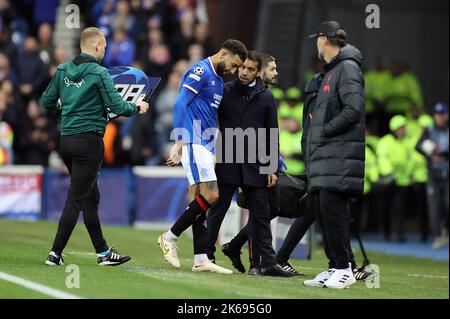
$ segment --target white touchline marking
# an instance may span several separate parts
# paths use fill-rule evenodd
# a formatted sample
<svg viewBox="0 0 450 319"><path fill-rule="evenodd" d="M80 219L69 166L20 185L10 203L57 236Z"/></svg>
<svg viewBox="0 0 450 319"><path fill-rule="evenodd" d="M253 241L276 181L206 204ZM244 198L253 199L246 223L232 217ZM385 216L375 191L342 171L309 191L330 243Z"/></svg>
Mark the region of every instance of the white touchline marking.
<svg viewBox="0 0 450 319"><path fill-rule="evenodd" d="M68 293L52 288L18 277L1 272L0 273L0 279L10 282L41 293L55 298L62 299L82 299L84 298Z"/></svg>
<svg viewBox="0 0 450 319"><path fill-rule="evenodd" d="M417 277L430 278L445 279L449 279L449 277L447 276L431 275L420 274L416 274L412 273L414 274L407 274L407 276L412 277Z"/></svg>

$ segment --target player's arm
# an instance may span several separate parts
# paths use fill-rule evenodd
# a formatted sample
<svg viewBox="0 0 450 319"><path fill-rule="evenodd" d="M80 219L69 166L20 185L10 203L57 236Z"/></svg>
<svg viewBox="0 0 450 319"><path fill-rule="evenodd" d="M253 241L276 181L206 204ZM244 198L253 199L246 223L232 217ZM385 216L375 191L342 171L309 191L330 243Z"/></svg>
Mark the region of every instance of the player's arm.
<svg viewBox="0 0 450 319"><path fill-rule="evenodd" d="M57 111L60 107L59 103L57 103L58 99L60 98L59 93L59 89L61 81L61 75L63 71L63 70L58 68L51 81L44 92L40 100L40 105L43 107L52 111Z"/></svg>
<svg viewBox="0 0 450 319"><path fill-rule="evenodd" d="M181 85L179 94L176 100L174 105L173 124L173 128L179 131L174 133L176 133L176 140L180 140L179 132L181 134L184 127L184 121L187 109L189 105L193 100L199 93L203 86L207 83L206 78L203 67L200 65L195 65L188 71L184 77Z"/></svg>
<svg viewBox="0 0 450 319"><path fill-rule="evenodd" d="M176 100L174 105L173 116L173 125L174 129L181 128L185 127L184 126L184 120L188 106L196 96L196 94L192 91L182 86L179 94Z"/></svg>
<svg viewBox="0 0 450 319"><path fill-rule="evenodd" d="M111 112L120 116L124 116L128 117L133 115L139 112L141 113L145 112L148 108L148 104L142 101L135 104L124 101L115 87L111 76L105 68L101 73L99 79L97 83L97 87L101 95L102 99L106 106L110 108Z"/></svg>
<svg viewBox="0 0 450 319"><path fill-rule="evenodd" d="M169 166L174 166L180 164L182 153L182 147L184 138L184 134L188 134L184 126L184 122L189 105L198 94L205 83L203 74L203 67L201 73L193 70L198 70L199 66L195 66L190 70L188 71L181 85L180 92L174 104L173 119L173 133L172 138L175 139L175 144L170 151L169 159L165 162Z"/></svg>

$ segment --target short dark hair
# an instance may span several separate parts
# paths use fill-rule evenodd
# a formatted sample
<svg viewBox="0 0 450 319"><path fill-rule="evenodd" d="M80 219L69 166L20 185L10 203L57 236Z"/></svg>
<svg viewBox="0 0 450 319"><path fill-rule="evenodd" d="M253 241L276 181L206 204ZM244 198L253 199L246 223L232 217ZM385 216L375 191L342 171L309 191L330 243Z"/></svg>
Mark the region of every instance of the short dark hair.
<svg viewBox="0 0 450 319"><path fill-rule="evenodd" d="M239 56L243 63L245 60L247 55L247 51L246 47L241 41L233 39L228 39L222 44L221 48L229 51L234 54Z"/></svg>
<svg viewBox="0 0 450 319"><path fill-rule="evenodd" d="M273 62L277 60L271 55L266 53L260 53L262 60L262 69L266 68L270 62Z"/></svg>
<svg viewBox="0 0 450 319"><path fill-rule="evenodd" d="M335 37L331 38L328 38L329 41L331 45L338 46L342 48L343 47L346 45L346 41L347 35L346 31L342 29L338 29L335 33Z"/></svg>
<svg viewBox="0 0 450 319"><path fill-rule="evenodd" d="M247 59L252 60L250 61L258 62L258 66L257 70L260 71L263 63L261 54L255 51L252 50L247 52Z"/></svg>

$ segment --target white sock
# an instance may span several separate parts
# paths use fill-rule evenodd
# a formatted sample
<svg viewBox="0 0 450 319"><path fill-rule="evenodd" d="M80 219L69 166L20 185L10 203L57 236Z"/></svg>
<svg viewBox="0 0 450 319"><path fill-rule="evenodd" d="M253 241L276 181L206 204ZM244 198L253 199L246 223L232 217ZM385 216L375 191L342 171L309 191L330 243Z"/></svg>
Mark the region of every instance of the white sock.
<svg viewBox="0 0 450 319"><path fill-rule="evenodd" d="M209 260L207 254L198 254L194 255L194 264L197 266L204 263L209 262Z"/></svg>
<svg viewBox="0 0 450 319"><path fill-rule="evenodd" d="M177 241L178 237L179 236L174 235L169 229L165 234L164 239L168 241Z"/></svg>

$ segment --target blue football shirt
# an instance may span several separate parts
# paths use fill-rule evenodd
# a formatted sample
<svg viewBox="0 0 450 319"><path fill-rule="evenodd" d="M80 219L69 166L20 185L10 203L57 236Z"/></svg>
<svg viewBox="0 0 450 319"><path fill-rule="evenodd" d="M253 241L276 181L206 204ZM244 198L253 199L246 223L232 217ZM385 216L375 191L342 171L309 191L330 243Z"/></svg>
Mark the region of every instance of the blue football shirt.
<svg viewBox="0 0 450 319"><path fill-rule="evenodd" d="M217 133L217 118L218 108L223 96L224 82L222 78L218 75L214 69L210 57L198 62L188 69L181 82L181 86L196 94L196 97L188 104L184 120L183 128L189 133L189 136L183 138L185 143L201 144L207 147L210 151L214 153L214 146Z"/></svg>

